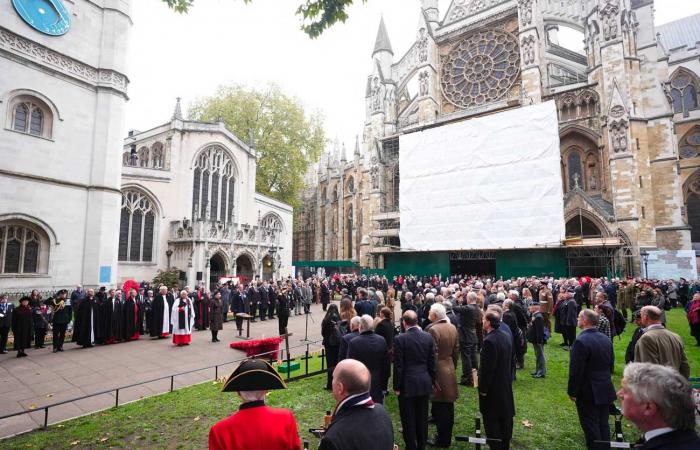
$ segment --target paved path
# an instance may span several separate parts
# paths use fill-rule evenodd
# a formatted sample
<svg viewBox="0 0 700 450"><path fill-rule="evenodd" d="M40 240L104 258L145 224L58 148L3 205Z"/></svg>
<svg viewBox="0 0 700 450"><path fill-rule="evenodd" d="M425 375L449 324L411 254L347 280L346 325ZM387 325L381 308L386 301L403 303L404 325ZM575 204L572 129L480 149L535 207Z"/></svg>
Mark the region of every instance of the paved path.
<svg viewBox="0 0 700 450"><path fill-rule="evenodd" d="M170 339L155 340L145 337L138 341L85 349L68 342L63 353L52 353L51 348L27 350L27 358L16 358L15 352L0 356L0 415L33 409L38 411L0 421L0 438L23 432L43 425L44 413L41 406L100 391L202 367L229 362L245 356L243 352L229 348L229 342L236 340L237 333L234 322L229 320L219 334L220 343L212 343L210 331L193 332L192 345L185 347L174 347ZM49 409L49 423L54 423L111 407L116 402L113 392L66 404ZM119 404L169 390L171 380L167 379L119 391ZM291 334L290 345L292 355L302 354L305 348L300 341L304 338L305 315L290 317L288 328ZM174 383L176 388L214 379L214 368L176 377ZM256 338L276 336L278 329L278 320L251 323L251 337ZM324 314L320 305L313 305L308 324L309 340L320 341L320 324ZM219 368L219 376L230 373L235 365L229 364ZM310 350L320 350L320 346L312 345Z"/></svg>

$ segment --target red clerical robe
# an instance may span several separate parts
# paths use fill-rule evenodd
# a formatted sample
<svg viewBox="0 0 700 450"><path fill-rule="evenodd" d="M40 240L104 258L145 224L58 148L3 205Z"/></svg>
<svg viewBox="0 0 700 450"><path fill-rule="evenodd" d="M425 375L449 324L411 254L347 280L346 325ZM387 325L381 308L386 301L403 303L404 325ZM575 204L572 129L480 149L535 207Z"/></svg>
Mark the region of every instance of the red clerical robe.
<svg viewBox="0 0 700 450"><path fill-rule="evenodd" d="M211 429L209 435L209 450L301 450L301 445L294 416L290 410L272 408L265 406L263 400L242 404L240 410L233 415L215 424Z"/></svg>

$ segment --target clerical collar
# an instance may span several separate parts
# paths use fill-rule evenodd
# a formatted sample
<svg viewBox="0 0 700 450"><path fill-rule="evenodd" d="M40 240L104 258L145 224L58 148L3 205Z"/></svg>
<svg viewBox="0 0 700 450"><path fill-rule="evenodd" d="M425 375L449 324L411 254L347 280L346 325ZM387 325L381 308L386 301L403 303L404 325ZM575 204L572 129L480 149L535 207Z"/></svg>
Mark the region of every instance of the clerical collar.
<svg viewBox="0 0 700 450"><path fill-rule="evenodd" d="M258 400L256 401L252 401L244 403L239 406L239 410L241 410L258 407L262 406L266 405L265 404L264 400Z"/></svg>
<svg viewBox="0 0 700 450"><path fill-rule="evenodd" d="M652 439L661 435L674 431L674 429L670 427L661 427L663 428L658 428L653 430L647 431L644 435L645 441L648 442Z"/></svg>

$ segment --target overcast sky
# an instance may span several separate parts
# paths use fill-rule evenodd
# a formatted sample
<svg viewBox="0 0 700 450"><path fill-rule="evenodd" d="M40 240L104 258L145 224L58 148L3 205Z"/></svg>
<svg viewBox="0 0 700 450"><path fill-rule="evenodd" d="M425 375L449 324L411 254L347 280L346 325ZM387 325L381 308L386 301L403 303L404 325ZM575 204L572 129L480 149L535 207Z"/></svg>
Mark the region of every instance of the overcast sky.
<svg viewBox="0 0 700 450"><path fill-rule="evenodd" d="M133 0L133 26L129 74L130 81L125 134L127 129L146 130L170 120L176 97L182 97L185 110L197 98L213 94L218 86L238 83L262 88L269 82L276 82L287 93L298 97L308 110L318 110L324 115L326 134L332 140L337 138L351 149L356 135L361 135L365 117L364 106L365 83L371 69L371 55L380 17L384 15L396 62L416 39L420 0L369 0L365 6L358 1L350 8L348 21L334 26L319 38L312 40L299 29L299 18L293 13L302 0L256 0L247 5L241 0L196 0L189 14L181 15L171 12L161 0ZM700 12L700 0L656 0L656 23L661 24ZM440 0L441 19L451 0Z"/></svg>

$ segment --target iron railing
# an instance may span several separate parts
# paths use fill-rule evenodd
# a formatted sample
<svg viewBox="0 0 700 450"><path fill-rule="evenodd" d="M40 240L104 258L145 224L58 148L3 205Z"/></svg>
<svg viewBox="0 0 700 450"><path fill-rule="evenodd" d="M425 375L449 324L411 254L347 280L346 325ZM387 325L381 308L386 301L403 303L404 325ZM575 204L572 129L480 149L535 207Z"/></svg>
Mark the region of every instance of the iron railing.
<svg viewBox="0 0 700 450"><path fill-rule="evenodd" d="M247 359L271 356L272 351L262 353L213 365L197 368L139 382L121 386L57 402L31 409L0 416L0 421L14 417L44 411L43 430L48 427L49 410L58 406L98 396L115 393L115 401L114 408L119 407L119 393L123 390L163 380L170 379L170 393L175 390L174 381L176 377L214 368L214 381L218 381L219 367L241 362ZM310 346L320 346L321 341L307 341L303 343L289 348L286 352L284 348L279 350L280 360L287 363L286 381L294 381L325 373L325 348L321 348L319 356L321 360L321 369L309 372L309 360L313 359ZM297 359L304 360L304 374L291 377L290 363ZM304 356L291 357L290 349L305 347ZM23 432L34 431L39 426ZM96 409L93 413L101 411ZM282 357L285 353L287 357Z"/></svg>

